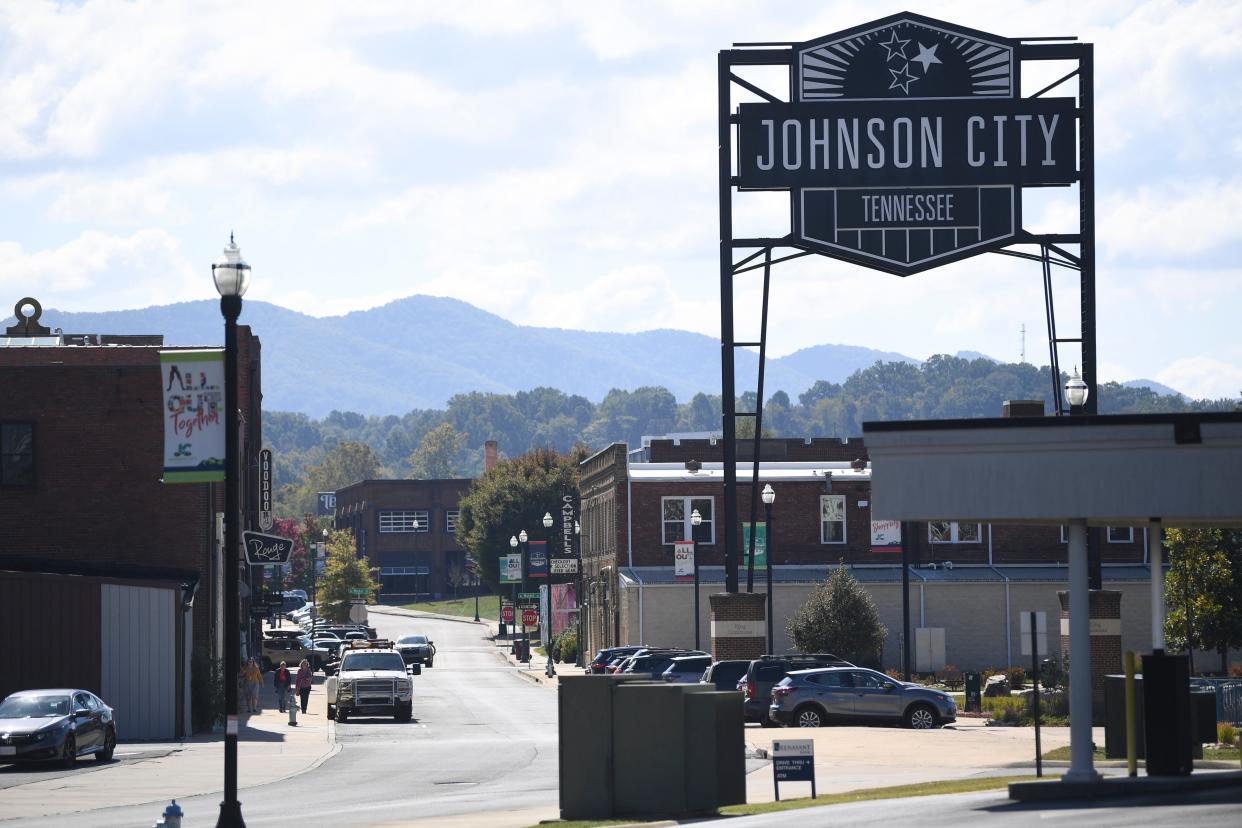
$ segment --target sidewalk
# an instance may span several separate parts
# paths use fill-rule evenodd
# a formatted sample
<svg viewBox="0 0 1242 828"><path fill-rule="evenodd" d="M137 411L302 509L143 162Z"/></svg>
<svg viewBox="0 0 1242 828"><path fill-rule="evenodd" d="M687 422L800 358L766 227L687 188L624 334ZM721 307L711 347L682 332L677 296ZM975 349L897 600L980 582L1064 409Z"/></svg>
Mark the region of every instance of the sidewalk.
<svg viewBox="0 0 1242 828"><path fill-rule="evenodd" d="M222 794L224 760L223 733L201 734L181 742L156 745L138 742L118 744L114 764L89 772L73 772L54 778L0 790L0 811L6 819L50 816L145 803L160 804L204 794ZM335 741L335 725L327 720L321 676L317 674L306 714L299 713L297 727L289 727L287 714L279 713L269 673L264 673L265 685L261 699L264 706L261 713L241 716L238 751L239 790L269 784L313 769L340 750ZM152 754L148 757L126 762L126 754ZM95 763L84 759L82 765Z"/></svg>

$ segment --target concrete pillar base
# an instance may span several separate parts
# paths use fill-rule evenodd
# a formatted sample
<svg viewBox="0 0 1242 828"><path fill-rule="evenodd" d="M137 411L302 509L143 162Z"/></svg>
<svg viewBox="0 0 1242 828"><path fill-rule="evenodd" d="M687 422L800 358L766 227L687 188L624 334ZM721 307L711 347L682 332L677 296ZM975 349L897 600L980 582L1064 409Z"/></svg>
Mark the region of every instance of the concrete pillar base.
<svg viewBox="0 0 1242 828"><path fill-rule="evenodd" d="M762 593L718 593L709 596L711 612L711 653L714 660L733 659L754 659L763 656L766 644L766 595Z"/></svg>
<svg viewBox="0 0 1242 828"><path fill-rule="evenodd" d="M1122 659L1120 605L1121 592L1114 590L1090 590L1089 596L1091 689L1092 693L1092 717L1094 725L1104 725L1105 676L1123 673ZM1074 669L1070 651L1069 620L1069 592L1059 590L1058 597L1061 605L1060 626L1062 663Z"/></svg>

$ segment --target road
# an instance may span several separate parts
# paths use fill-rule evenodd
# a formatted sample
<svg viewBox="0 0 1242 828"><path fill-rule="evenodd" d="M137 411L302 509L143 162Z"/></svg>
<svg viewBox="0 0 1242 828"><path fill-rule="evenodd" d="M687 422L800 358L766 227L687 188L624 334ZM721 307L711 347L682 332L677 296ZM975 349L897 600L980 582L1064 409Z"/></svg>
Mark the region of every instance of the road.
<svg viewBox="0 0 1242 828"><path fill-rule="evenodd" d="M341 751L314 770L281 782L240 791L239 797L247 826L278 826L310 823L337 828L391 824L426 818L442 821L458 814L468 822L485 822L484 812L527 810L533 815L517 824L531 824L555 815L557 754L555 694L516 675L515 669L502 661L478 624L434 620L375 614L371 618L380 636L393 637L421 631L436 642L435 667L415 677L414 721L400 725L389 719L357 719L336 726ZM40 820L3 821L5 828L44 825L93 827L151 825L162 810L145 804ZM219 812L219 794L179 800L185 812L184 828L214 825Z"/></svg>

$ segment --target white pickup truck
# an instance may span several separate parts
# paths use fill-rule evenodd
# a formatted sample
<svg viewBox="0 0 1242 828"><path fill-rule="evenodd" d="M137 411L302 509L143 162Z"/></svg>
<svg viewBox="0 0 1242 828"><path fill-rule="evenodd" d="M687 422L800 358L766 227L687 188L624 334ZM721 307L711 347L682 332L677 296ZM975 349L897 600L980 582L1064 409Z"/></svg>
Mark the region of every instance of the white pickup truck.
<svg viewBox="0 0 1242 828"><path fill-rule="evenodd" d="M358 641L353 649L343 650L337 673L326 679L325 690L329 718L344 723L352 716L392 716L399 722L409 721L412 716L412 682L400 653L387 641Z"/></svg>

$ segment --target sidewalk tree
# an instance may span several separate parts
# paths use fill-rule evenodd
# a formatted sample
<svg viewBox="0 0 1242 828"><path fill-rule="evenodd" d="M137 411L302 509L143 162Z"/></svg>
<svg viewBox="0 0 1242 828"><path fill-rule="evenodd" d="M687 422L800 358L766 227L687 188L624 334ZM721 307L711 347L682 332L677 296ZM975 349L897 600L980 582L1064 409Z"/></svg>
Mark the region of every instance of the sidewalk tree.
<svg viewBox="0 0 1242 828"><path fill-rule="evenodd" d="M545 512L558 513L563 490L577 491L577 463L585 457L585 450L580 448L566 455L549 449L539 448L514 458L500 461L495 467L472 482L469 492L460 501L458 541L479 564L481 578L493 590L499 590L498 558L510 554L509 539L524 528L532 540L548 539L550 552L558 548L556 530L549 539L541 522Z"/></svg>
<svg viewBox="0 0 1242 828"><path fill-rule="evenodd" d="M1165 621L1165 637L1170 648L1190 650L1192 670L1194 666L1193 650L1211 651L1219 654L1221 674L1226 673L1228 649L1242 647L1242 529L1195 529L1169 528L1165 538L1169 553L1169 568L1165 584L1165 596L1169 609Z"/></svg>
<svg viewBox="0 0 1242 828"><path fill-rule="evenodd" d="M356 544L352 532L341 530L330 530L327 542L325 569L319 581L317 596L321 605L320 615L331 621L339 623L348 621L351 600L360 597L369 597L379 588L367 557L357 557ZM358 594L365 589L365 595Z"/></svg>
<svg viewBox="0 0 1242 828"><path fill-rule="evenodd" d="M447 581L453 588L453 595L454 601L457 597L458 589L467 581L468 577L466 571L460 563L455 561L449 567L447 575Z"/></svg>
<svg viewBox="0 0 1242 828"><path fill-rule="evenodd" d="M787 630L797 650L810 653L832 653L856 664L878 667L887 629L880 621L878 612L872 597L842 564L832 571L826 580L813 589L807 601L789 620Z"/></svg>

